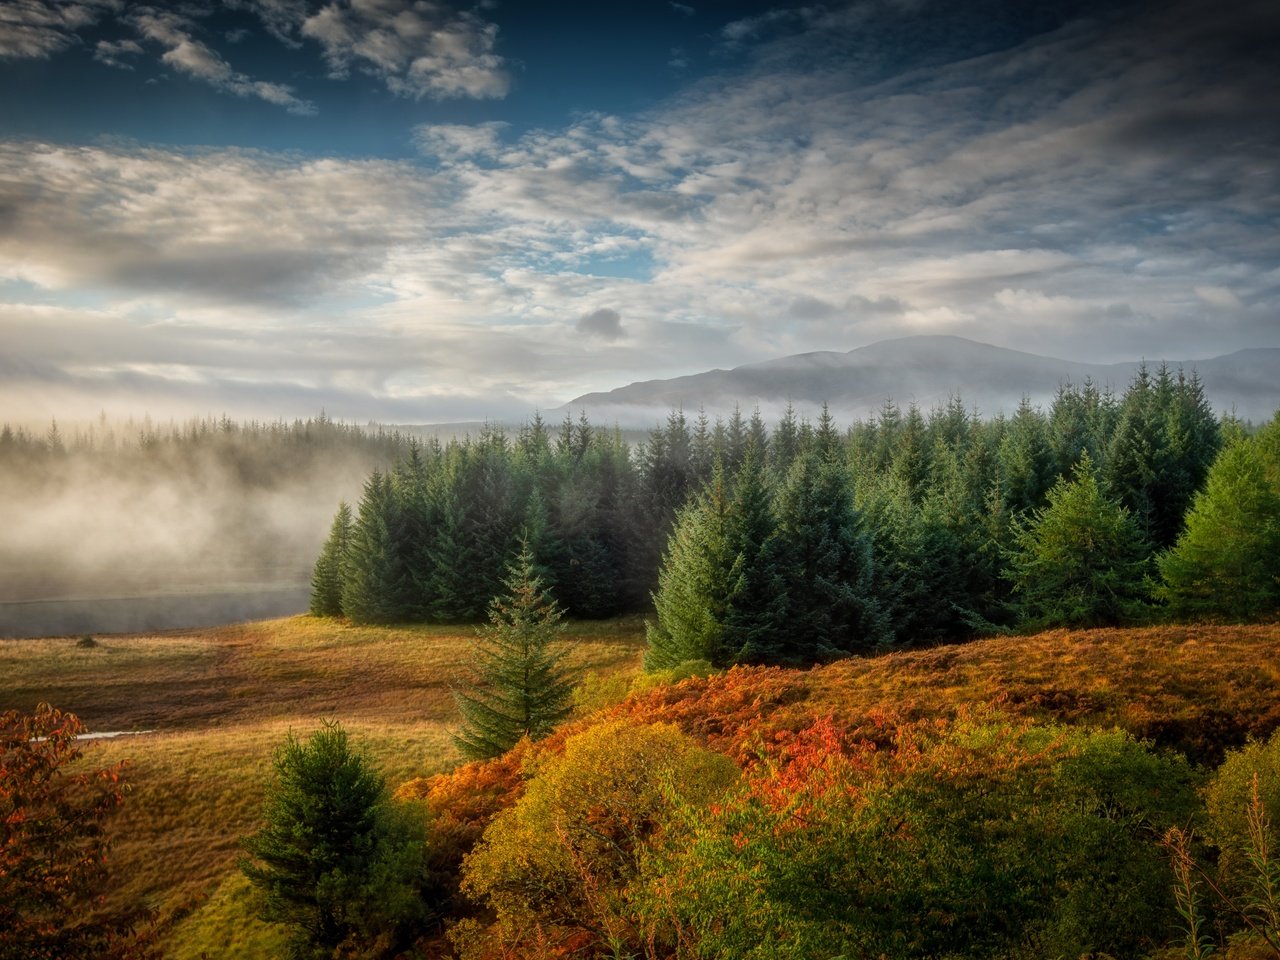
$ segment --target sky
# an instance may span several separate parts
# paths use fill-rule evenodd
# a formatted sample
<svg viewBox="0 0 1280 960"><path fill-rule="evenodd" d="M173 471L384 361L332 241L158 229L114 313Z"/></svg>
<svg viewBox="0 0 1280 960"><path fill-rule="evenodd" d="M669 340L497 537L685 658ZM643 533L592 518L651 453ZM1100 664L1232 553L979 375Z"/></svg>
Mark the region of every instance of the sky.
<svg viewBox="0 0 1280 960"><path fill-rule="evenodd" d="M492 0L218 0L148 4L117 0L0 0L0 420L109 415L284 417L315 415L403 423L519 418L591 391L815 350L848 350L890 337L944 333L1085 362L1205 358L1280 341L1280 7L1274 1L890 0L796 4L728 0L564 3Z"/></svg>

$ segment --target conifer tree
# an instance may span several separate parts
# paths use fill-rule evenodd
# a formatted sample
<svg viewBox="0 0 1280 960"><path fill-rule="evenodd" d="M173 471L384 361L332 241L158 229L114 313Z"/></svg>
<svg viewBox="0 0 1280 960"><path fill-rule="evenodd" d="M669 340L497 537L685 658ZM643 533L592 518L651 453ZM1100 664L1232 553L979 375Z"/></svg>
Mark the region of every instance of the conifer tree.
<svg viewBox="0 0 1280 960"><path fill-rule="evenodd" d="M648 647L644 660L646 670L666 669L691 660L704 660L720 666L730 663L724 636L735 556L728 544L729 499L722 467L717 463L711 479L702 492L679 513L659 575L659 586L653 597L657 620L645 622Z"/></svg>
<svg viewBox="0 0 1280 960"><path fill-rule="evenodd" d="M357 623L393 623L410 617L407 600L411 587L404 561L400 511L390 475L375 471L366 483L347 551L347 561L343 569L342 613Z"/></svg>
<svg viewBox="0 0 1280 960"><path fill-rule="evenodd" d="M352 511L344 500L340 505L331 527L330 533L315 564L311 584L310 612L315 616L336 617L342 614L342 595L347 556L353 530Z"/></svg>
<svg viewBox="0 0 1280 960"><path fill-rule="evenodd" d="M1268 479L1263 453L1256 440L1240 439L1223 450L1210 470L1206 488L1195 497L1177 544L1157 559L1163 582L1156 595L1167 602L1173 617L1241 622L1280 615L1280 489Z"/></svg>
<svg viewBox="0 0 1280 960"><path fill-rule="evenodd" d="M1144 582L1149 566L1147 542L1129 511L1100 490L1090 458L1085 454L1069 479L1063 478L1049 491L1047 506L1034 512L1027 521L1015 525L1009 575L1023 622L1033 626L1046 625L1080 627L1114 625L1139 619L1143 611Z"/></svg>
<svg viewBox="0 0 1280 960"><path fill-rule="evenodd" d="M871 542L854 507L848 474L842 465L809 452L794 460L776 499L783 587L787 600L787 643L775 658L780 663L803 664L871 650L888 640L886 619L876 597Z"/></svg>
<svg viewBox="0 0 1280 960"><path fill-rule="evenodd" d="M1012 514L1033 509L1040 505L1055 476L1053 455L1049 443L1048 428L1043 416L1024 395L1013 418L1008 422L1007 429L999 447L1002 490L1006 498L1006 509Z"/></svg>
<svg viewBox="0 0 1280 960"><path fill-rule="evenodd" d="M749 440L735 480L725 531L727 549L733 557L724 637L734 663L779 663L788 657L787 628L787 595L782 575L782 552L772 508L772 501L759 448Z"/></svg>
<svg viewBox="0 0 1280 960"><path fill-rule="evenodd" d="M274 776L266 791L263 828L241 842L250 856L239 863L242 871L259 892L258 916L264 920L290 927L290 958L314 960L351 956L380 940L392 954L426 917L423 830L393 808L382 779L365 755L354 749L341 725L328 722L303 743L290 734L274 756Z"/></svg>
<svg viewBox="0 0 1280 960"><path fill-rule="evenodd" d="M460 686L454 695L463 723L453 739L466 756L481 759L502 755L525 736L536 740L546 735L571 712L572 678L566 661L568 650L560 641L562 613L536 575L533 554L523 541L519 553L509 566L504 593L490 604L489 624L479 632L473 650L474 679Z"/></svg>

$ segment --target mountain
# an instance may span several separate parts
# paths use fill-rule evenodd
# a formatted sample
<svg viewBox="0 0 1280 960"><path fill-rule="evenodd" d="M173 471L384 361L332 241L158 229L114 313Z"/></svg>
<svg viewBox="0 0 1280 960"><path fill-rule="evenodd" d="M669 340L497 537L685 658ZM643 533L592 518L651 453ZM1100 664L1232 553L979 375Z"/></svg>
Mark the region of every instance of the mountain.
<svg viewBox="0 0 1280 960"><path fill-rule="evenodd" d="M1081 384L1086 378L1121 393L1143 361L1108 364L1094 364L1036 355L955 337L922 335L881 341L847 352L815 352L674 378L638 382L606 392L588 393L547 414L549 418L582 410L595 422L639 427L652 425L678 407L689 413L703 408L710 417L729 415L737 404L746 414L758 406L766 420L775 420L789 401L800 415L812 416L824 402L842 423L869 416L888 398L904 407L913 401L926 411L957 395L985 416L1013 412L1024 395L1046 408L1060 383ZM1181 360L1146 359L1150 370L1165 362L1172 368L1198 372L1213 408L1257 421L1269 418L1280 405L1280 348L1258 348L1207 359Z"/></svg>

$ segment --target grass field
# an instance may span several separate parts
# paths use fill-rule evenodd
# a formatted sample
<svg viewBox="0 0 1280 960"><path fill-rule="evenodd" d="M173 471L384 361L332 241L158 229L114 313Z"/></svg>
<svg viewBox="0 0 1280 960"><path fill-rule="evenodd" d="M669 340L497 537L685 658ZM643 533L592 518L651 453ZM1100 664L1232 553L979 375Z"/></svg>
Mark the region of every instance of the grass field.
<svg viewBox="0 0 1280 960"><path fill-rule="evenodd" d="M91 732L153 730L145 735L85 742L86 760L97 765L128 759L131 793L112 825L114 882L108 906L146 905L157 912L167 956L178 957L271 957L279 944L272 931L245 919L245 888L235 869L239 837L256 829L272 752L290 730L306 735L325 719L338 719L374 759L391 785L453 767L460 760L447 734L457 719L448 684L464 675L472 627L363 628L304 616L221 628L159 635L101 637L96 647L78 648L75 638L0 640L0 708L29 709L41 700L78 714ZM565 633L578 667L605 675L638 670L644 629L638 618L570 625Z"/></svg>
<svg viewBox="0 0 1280 960"><path fill-rule="evenodd" d="M291 730L304 736L326 719L339 719L382 769L390 786L450 769L460 761L447 733L457 719L448 684L465 673L472 627L361 628L305 616L215 629L100 638L98 647L79 648L75 638L0 641L0 708L31 708L41 699L79 714L91 731L153 730L144 735L85 743L87 761L97 765L129 759L132 791L113 825L114 906L146 905L157 912L166 957L262 960L280 955L278 932L250 919L247 886L235 868L239 838L256 828L273 749ZM1059 631L845 661L808 671L751 669L649 690L610 711L642 723L669 719L708 743L726 748L772 729L799 727L821 714L856 732L878 711L909 718L949 715L965 704L991 703L1046 719L1122 728L1212 765L1225 749L1280 727L1280 624L1245 627L1171 626L1121 630ZM635 618L568 626L577 665L597 675L589 700L605 708L625 694L643 650L643 623Z"/></svg>

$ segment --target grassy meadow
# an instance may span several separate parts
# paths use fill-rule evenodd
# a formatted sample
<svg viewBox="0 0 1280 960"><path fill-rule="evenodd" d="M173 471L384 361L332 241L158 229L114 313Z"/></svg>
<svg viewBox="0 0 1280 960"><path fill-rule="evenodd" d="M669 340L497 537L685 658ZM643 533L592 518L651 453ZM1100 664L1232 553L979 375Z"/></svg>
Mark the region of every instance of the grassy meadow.
<svg viewBox="0 0 1280 960"><path fill-rule="evenodd" d="M278 620L157 635L98 637L96 647L78 647L76 638L0 640L0 705L28 710L42 700L78 714L90 732L153 731L147 734L84 742L86 762L101 766L126 758L131 793L111 824L113 877L108 906L145 904L156 912L167 957L274 957L281 942L273 930L246 919L246 887L235 868L239 837L257 828L263 788L273 751L290 730L304 736L326 719L338 719L375 760L392 788L403 781L450 769L460 760L448 733L457 720L449 684L464 674L473 627L373 628L302 616ZM580 668L605 675L638 671L644 627L638 618L605 622L572 624L565 630Z"/></svg>
<svg viewBox="0 0 1280 960"><path fill-rule="evenodd" d="M464 673L473 628L426 626L380 628L302 617L160 635L99 637L95 647L79 647L76 638L0 640L0 704L26 709L43 700L78 713L92 732L150 730L147 734L85 742L86 761L99 766L127 758L131 793L110 828L114 838L109 906L146 905L155 911L166 958L266 958L280 955L279 932L251 919L247 885L236 869L239 837L256 829L273 748L291 731L306 735L327 718L338 719L377 762L391 786L451 769L461 761L448 735L457 718L448 685ZM829 716L847 731L869 730L868 719L890 713L904 719L950 716L966 704L990 704L1037 719L1121 728L1161 746L1177 748L1208 770L1227 749L1280 728L1280 624L1235 627L1185 626L1046 632L843 661L806 671L751 667L669 686L635 683L644 643L641 619L571 623L566 632L581 670L594 674L586 700L629 723L671 722L703 742L733 755L744 744ZM594 722L582 717L568 731Z"/></svg>

